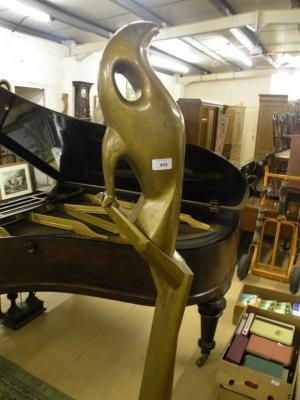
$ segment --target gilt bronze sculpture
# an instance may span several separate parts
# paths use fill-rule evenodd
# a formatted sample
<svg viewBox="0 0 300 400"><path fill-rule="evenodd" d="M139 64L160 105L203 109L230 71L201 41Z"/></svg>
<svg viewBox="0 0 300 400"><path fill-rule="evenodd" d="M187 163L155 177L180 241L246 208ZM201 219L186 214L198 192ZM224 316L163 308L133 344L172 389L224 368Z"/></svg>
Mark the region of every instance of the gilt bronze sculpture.
<svg viewBox="0 0 300 400"><path fill-rule="evenodd" d="M52 291L76 293L156 307L139 400L167 400L171 398L177 338L185 303L188 295L187 305L197 305L201 318L201 338L197 341L203 355L197 363L202 366L215 346L214 336L218 320L226 305L224 295L228 289L235 269L238 238L239 212L247 197L247 184L241 173L231 163L214 153L194 145L185 144L183 122L179 109L150 68L147 57L147 44L158 29L152 24L143 22L130 25L117 33L111 40L103 55L99 89L106 126L67 116L24 99L0 87L0 144L51 178L55 185L51 188L38 187L33 193L0 203L0 293L6 293L16 312L12 321L16 327L27 322L19 319L19 309L15 301L18 292L31 292L27 303L33 304L32 293L38 291ZM133 88L124 93L117 80L118 73L127 78ZM179 215L182 182L181 214ZM29 318L36 315L35 307Z"/></svg>
<svg viewBox="0 0 300 400"><path fill-rule="evenodd" d="M178 334L191 285L193 274L185 262L175 250L180 209L184 164L185 138L184 122L179 108L150 67L147 55L147 50L150 40L158 31L157 26L150 22L138 22L127 25L116 33L109 41L102 55L99 77L99 98L107 128L102 145L102 160L106 192L98 196L99 201L116 224L122 236L124 235L149 265L157 291L156 304L139 400L171 400L175 358ZM117 164L123 158L129 163L137 178L141 189L141 195L130 213L120 206L115 196L115 172ZM129 81L136 94L136 100L129 100L120 92L116 83L116 74L121 74Z"/></svg>

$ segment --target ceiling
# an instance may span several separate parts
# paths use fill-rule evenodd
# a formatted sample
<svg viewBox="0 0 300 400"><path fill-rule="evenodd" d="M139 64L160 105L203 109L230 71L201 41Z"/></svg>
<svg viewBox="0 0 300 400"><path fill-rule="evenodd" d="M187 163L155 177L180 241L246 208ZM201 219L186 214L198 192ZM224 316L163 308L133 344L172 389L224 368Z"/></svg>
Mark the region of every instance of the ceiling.
<svg viewBox="0 0 300 400"><path fill-rule="evenodd" d="M224 29L224 25L217 23L230 15L250 13L256 10L283 10L300 9L300 0L114 0L51 0L47 1L37 0L18 0L22 3L48 13L52 19L50 23L40 22L20 11L10 8L13 0L0 0L0 25L13 30L43 37L58 42L71 40L74 47L74 42L78 45L98 42L109 37L114 32L125 24L143 19L156 21L164 29L168 27L187 26L204 21L213 20L210 28L197 34L155 42L153 52L158 55L172 54L172 58L166 57L170 61L175 60L187 68L179 74L203 74L254 69L285 67L300 67L300 24L286 19L282 13L282 19L276 23L258 24L238 27L238 34L242 34L249 41L245 44L228 28ZM256 27L256 31L251 30Z"/></svg>

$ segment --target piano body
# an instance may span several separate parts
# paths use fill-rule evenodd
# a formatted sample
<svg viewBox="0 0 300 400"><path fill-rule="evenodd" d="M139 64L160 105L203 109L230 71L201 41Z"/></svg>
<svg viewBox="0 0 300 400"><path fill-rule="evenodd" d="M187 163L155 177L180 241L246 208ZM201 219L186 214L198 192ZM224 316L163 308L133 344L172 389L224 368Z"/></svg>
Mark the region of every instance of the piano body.
<svg viewBox="0 0 300 400"><path fill-rule="evenodd" d="M47 291L77 293L150 306L154 306L156 294L150 271L145 262L125 239L117 233L116 227L96 201L95 195L103 190L103 175L101 165L101 143L105 130L105 126L76 119L45 108L30 102L0 87L0 144L16 154L36 169L51 177L56 183L49 192L38 188L32 194L0 202L0 293ZM194 273L194 280L187 305L197 304L202 321L199 345L203 353L198 365L203 365L214 346L214 335L218 319L226 305L224 296L230 285L235 266L238 240L239 212L247 197L247 184L239 170L226 160L207 150L191 145L187 145L179 232L176 247ZM120 163L117 168L116 181L118 199L129 209L139 196L139 185L127 163Z"/></svg>

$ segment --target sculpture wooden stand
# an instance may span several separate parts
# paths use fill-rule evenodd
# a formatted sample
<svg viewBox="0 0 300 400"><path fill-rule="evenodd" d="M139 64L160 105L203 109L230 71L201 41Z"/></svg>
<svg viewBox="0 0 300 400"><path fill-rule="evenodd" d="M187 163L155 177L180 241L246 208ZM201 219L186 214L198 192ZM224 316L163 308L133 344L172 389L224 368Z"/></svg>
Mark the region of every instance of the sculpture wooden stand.
<svg viewBox="0 0 300 400"><path fill-rule="evenodd" d="M99 97L105 121L108 127L102 144L102 155L106 192L98 196L99 201L116 224L121 234L126 237L150 267L157 291L156 304L139 400L169 400L172 396L173 377L178 334L191 285L193 274L184 261L175 250L175 245L179 219L184 163L185 135L183 119L178 107L151 69L147 56L147 48L151 38L159 32L156 26L149 22L138 22L126 26L116 33L110 40L103 53L99 77ZM115 195L115 185L114 176L117 163L120 159L124 159L132 166L141 187L141 196L130 213L118 205ZM135 101L130 101L123 97L116 84L115 77L117 73L122 74L130 83L137 96Z"/></svg>

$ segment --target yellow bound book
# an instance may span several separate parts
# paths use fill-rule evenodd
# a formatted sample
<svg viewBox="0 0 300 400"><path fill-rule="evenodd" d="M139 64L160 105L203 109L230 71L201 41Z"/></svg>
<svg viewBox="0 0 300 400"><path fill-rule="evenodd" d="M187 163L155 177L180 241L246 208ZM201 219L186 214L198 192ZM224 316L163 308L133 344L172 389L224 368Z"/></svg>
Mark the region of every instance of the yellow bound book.
<svg viewBox="0 0 300 400"><path fill-rule="evenodd" d="M276 321L275 320L256 315L254 320L251 326L250 331L252 333L275 341L281 343L288 345L292 345L295 330L295 326Z"/></svg>

